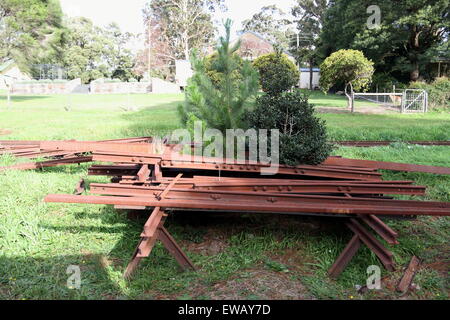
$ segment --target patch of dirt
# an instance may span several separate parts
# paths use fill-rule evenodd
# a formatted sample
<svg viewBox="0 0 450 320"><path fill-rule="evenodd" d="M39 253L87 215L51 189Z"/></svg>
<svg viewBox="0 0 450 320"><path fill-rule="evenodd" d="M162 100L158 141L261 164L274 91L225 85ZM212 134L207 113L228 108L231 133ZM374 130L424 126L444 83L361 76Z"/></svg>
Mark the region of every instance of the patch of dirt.
<svg viewBox="0 0 450 320"><path fill-rule="evenodd" d="M266 270L248 270L236 278L226 281L219 282L202 293L213 300L244 300L252 297L260 299L281 300L309 300L313 299L308 293L307 289L297 280L292 280L290 274Z"/></svg>
<svg viewBox="0 0 450 320"><path fill-rule="evenodd" d="M209 229L207 233L203 237L203 242L197 243L190 241L183 241L183 247L187 248L188 251L203 255L209 256L216 255L225 250L228 246L227 239L230 238L223 233L218 230L214 229Z"/></svg>
<svg viewBox="0 0 450 320"><path fill-rule="evenodd" d="M288 249L282 250L278 253L273 253L268 255L271 260L278 262L286 266L291 270L295 269L297 271L301 271L302 274L310 274L311 272L306 264L314 262L314 258L310 256L305 252L298 249Z"/></svg>
<svg viewBox="0 0 450 320"><path fill-rule="evenodd" d="M450 269L450 265L449 261L437 261L435 262L421 265L423 266L421 267L433 269L443 276L446 277L448 276L448 273Z"/></svg>

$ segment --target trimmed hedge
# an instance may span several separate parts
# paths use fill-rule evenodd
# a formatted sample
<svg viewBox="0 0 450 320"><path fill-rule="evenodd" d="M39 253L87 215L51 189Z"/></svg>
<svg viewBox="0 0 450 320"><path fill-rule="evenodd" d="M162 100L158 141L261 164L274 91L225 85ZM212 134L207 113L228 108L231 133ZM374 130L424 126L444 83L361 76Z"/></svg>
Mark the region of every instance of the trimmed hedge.
<svg viewBox="0 0 450 320"><path fill-rule="evenodd" d="M308 164L314 165L322 163L330 154L333 149L333 145L328 142L325 122L314 115L314 106L308 103L308 97L299 90L295 90L292 92L285 92L279 95L270 95L266 94L257 98L255 109L247 114L247 120L251 128L264 129L279 129L280 133L280 163L289 165Z"/></svg>
<svg viewBox="0 0 450 320"><path fill-rule="evenodd" d="M275 95L280 94L285 91L289 90L298 83L300 74L298 69L294 63L288 59L288 57L280 52L275 52L258 57L253 63L253 66L258 69L260 76L260 83L263 91L271 95Z"/></svg>

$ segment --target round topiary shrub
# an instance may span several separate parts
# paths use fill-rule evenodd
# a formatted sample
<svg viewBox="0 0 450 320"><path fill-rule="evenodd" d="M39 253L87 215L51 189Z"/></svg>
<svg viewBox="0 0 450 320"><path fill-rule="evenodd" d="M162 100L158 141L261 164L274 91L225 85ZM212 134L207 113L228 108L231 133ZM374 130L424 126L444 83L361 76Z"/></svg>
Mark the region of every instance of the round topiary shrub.
<svg viewBox="0 0 450 320"><path fill-rule="evenodd" d="M260 76L260 83L263 91L272 95L276 95L288 90L289 90L298 83L300 74L298 69L294 63L288 59L286 55L278 51L277 52L263 55L256 59L252 64L258 69Z"/></svg>
<svg viewBox="0 0 450 320"><path fill-rule="evenodd" d="M333 145L328 142L325 122L314 115L314 106L309 104L307 95L302 94L298 89L291 92L287 92L277 95L270 95L266 94L257 98L255 109L246 115L250 127L258 129L278 129L280 132L280 144L279 148L280 156L280 163L289 165L308 164L314 165L322 163L330 154L333 149ZM268 146L272 144L269 141Z"/></svg>

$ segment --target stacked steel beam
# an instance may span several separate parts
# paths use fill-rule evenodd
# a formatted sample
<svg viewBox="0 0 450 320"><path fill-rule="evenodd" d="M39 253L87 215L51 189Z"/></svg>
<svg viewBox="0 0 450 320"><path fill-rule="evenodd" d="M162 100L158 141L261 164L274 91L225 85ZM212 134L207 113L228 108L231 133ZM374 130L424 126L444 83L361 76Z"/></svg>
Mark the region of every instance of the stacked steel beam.
<svg viewBox="0 0 450 320"><path fill-rule="evenodd" d="M38 161L26 163L22 163L5 167L0 167L0 171L11 169L20 170L28 170L72 164L76 164L93 161L91 153L95 150L103 150L101 146L109 150L107 146L127 145L128 150L130 145L142 144L151 141L153 138L145 137L140 138L136 138L109 140L88 142L76 142L81 143L85 146L82 150L72 148L64 148L64 143L70 141L34 141L12 140L0 140L0 155L9 154L18 158L39 159L43 159L42 161ZM55 142L59 145L56 147L52 146Z"/></svg>
<svg viewBox="0 0 450 320"><path fill-rule="evenodd" d="M88 169L88 175L111 177L111 183L90 183L90 195L82 195L86 185L82 179L75 188L75 195L47 195L45 202L82 203L114 205L118 209L139 210L152 212L144 226L140 241L124 275L130 276L141 259L148 256L157 240L161 241L184 269L195 267L163 226L167 212L188 210L194 211L262 213L312 215L322 217L338 217L343 219L343 224L353 232L354 236L330 270L330 276L337 277L363 243L370 248L389 271L394 269L393 255L374 234L390 244L397 244L397 233L388 227L380 218L391 217L414 217L419 215L450 216L450 203L432 201L402 200L392 199L396 195L423 196L427 187L414 185L412 181L384 181L379 170L414 171L442 174L450 174L450 168L330 157L320 165L279 166L274 176L260 175L269 165L224 159L200 157L179 154L180 146L167 144L157 145L149 138L127 139L103 141L76 141L0 142L0 151L28 157L47 157L48 161L8 168L30 169L53 165L91 161L99 162Z"/></svg>
<svg viewBox="0 0 450 320"><path fill-rule="evenodd" d="M268 166L258 163L240 163L234 160L188 156L172 152L174 146L168 146L159 154L153 152L151 147L123 145L120 149L74 142L51 143L52 148L80 151L95 149L92 155L93 161L104 162L88 168L89 175L111 176L111 183L90 183L90 195L48 195L44 201L51 202L105 204L121 209L153 211L144 227L140 242L124 274L129 277L143 257L147 257L158 238L184 268L194 268L192 264L163 226L166 213L173 210L180 211L186 210L195 211L293 214L343 218L344 223L355 235L330 270L330 276L337 277L362 244L368 246L379 258L382 264L389 270L394 270L393 254L372 234L377 234L389 244L397 244L397 234L382 221L380 217L414 217L418 215L450 216L450 203L412 200L394 200L392 195L405 195L420 196L425 194L426 187L413 185L413 181L383 181L379 169L428 172L450 175L450 168L347 159L332 156L320 165L280 166L275 176L262 176L260 171Z"/></svg>

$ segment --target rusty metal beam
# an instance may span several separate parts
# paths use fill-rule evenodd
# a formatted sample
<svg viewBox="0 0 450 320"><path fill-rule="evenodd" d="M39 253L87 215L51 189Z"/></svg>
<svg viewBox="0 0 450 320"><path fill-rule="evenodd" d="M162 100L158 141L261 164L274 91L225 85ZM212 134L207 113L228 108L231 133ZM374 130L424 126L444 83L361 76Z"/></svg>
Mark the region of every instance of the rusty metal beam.
<svg viewBox="0 0 450 320"><path fill-rule="evenodd" d="M450 168L446 167L433 166L399 163L378 161L341 158L330 157L322 164L327 165L336 165L364 167L396 171L415 172L419 172L439 174L450 174Z"/></svg>
<svg viewBox="0 0 450 320"><path fill-rule="evenodd" d="M405 272L398 285L397 286L396 290L404 294L406 293L411 285L412 282L415 275L418 270L420 264L420 260L415 256L413 256Z"/></svg>
<svg viewBox="0 0 450 320"><path fill-rule="evenodd" d="M61 150L75 152L104 152L143 153L152 153L155 147L151 144L129 143L98 142L84 141L43 141L40 145L40 149L51 150Z"/></svg>
<svg viewBox="0 0 450 320"><path fill-rule="evenodd" d="M328 271L329 276L333 278L337 278L341 274L348 264L352 259L359 249L361 245L361 242L359 236L355 234L341 253L336 260L332 266Z"/></svg>
<svg viewBox="0 0 450 320"><path fill-rule="evenodd" d="M78 203L101 204L134 206L159 207L183 209L207 209L213 211L219 210L241 212L260 212L283 213L318 213L348 215L368 214L401 216L412 215L450 216L450 208L440 208L406 207L408 208L381 206L367 205L335 204L331 206L327 203L322 203L318 202L312 203L297 202L293 204L287 204L281 205L276 202L266 201L253 202L236 200L227 202L213 200L181 199L165 199L160 201L149 199L149 197L125 197L103 196L85 196L63 195L49 195L44 199L45 202L66 203Z"/></svg>
<svg viewBox="0 0 450 320"><path fill-rule="evenodd" d="M168 198L173 199L189 199L231 201L235 200L246 201L266 201L281 204L285 203L308 202L325 202L333 204L353 204L383 206L395 206L403 208L411 207L434 208L446 208L450 209L450 203L429 201L400 200L354 197L344 198L340 196L318 195L305 194L271 193L262 191L258 192L226 191L190 189L180 188L172 188ZM156 186L141 186L113 184L102 184L92 183L89 190L94 194L124 196L139 197L152 196L157 192L164 189L164 187Z"/></svg>
<svg viewBox="0 0 450 320"><path fill-rule="evenodd" d="M387 242L390 244L397 244L399 243L397 239L398 235L397 233L384 223L381 219L374 215L369 215L365 216L360 216L360 219L366 223L369 226L381 237Z"/></svg>
<svg viewBox="0 0 450 320"><path fill-rule="evenodd" d="M74 157L54 160L39 162L28 163L20 164L4 167L0 167L0 171L7 170L30 170L43 168L48 167L53 167L62 165L83 163L92 161L92 157L88 156L83 156L81 157Z"/></svg>
<svg viewBox="0 0 450 320"><path fill-rule="evenodd" d="M191 261L183 251L172 236L170 234L163 226L159 230L159 234L158 239L162 242L165 247L171 254L176 260L179 264L184 270L190 269L195 271L196 269L195 265Z"/></svg>
<svg viewBox="0 0 450 320"><path fill-rule="evenodd" d="M383 246L379 240L378 240L369 232L355 219L351 218L349 223L345 223L359 238L379 259L386 269L390 271L395 271L395 268L393 258L393 254Z"/></svg>
<svg viewBox="0 0 450 320"><path fill-rule="evenodd" d="M362 147L390 146L390 144L397 143L401 143L417 145L436 146L450 146L450 141L336 141L335 144L338 144L343 146Z"/></svg>

